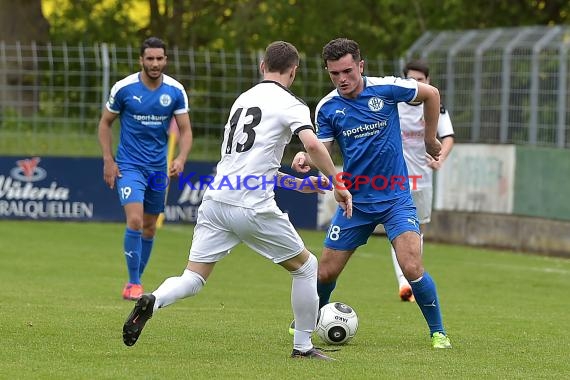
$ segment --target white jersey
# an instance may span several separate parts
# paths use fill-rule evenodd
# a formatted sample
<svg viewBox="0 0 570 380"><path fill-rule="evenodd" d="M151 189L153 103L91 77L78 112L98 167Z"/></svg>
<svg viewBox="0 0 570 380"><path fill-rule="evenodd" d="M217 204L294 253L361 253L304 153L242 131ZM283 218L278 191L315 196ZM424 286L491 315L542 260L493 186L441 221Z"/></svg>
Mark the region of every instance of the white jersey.
<svg viewBox="0 0 570 380"><path fill-rule="evenodd" d="M273 81L263 81L240 95L233 104L224 132L224 137L221 149L221 159L217 166L215 178L207 187L203 198L242 207L258 209L275 206L274 187L278 182L277 177L285 147L289 143L292 136L304 129L313 129L308 106L283 86Z"/></svg>
<svg viewBox="0 0 570 380"><path fill-rule="evenodd" d="M433 181L433 171L427 164L426 152L424 140L425 132L425 125L423 109L423 103L416 105L401 102L403 103L398 103L398 108L402 138L404 156L408 170L410 176L422 176L416 182L416 188L431 188ZM448 111L441 105L437 133L439 139L449 136L453 136L454 132ZM410 181L411 191L413 184L414 178L410 177Z"/></svg>

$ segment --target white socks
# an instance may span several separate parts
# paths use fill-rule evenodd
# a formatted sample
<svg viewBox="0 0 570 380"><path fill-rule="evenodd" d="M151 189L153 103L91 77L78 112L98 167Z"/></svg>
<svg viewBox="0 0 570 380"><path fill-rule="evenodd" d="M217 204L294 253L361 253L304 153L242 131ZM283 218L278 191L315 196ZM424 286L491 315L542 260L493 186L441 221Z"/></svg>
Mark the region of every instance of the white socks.
<svg viewBox="0 0 570 380"><path fill-rule="evenodd" d="M167 279L152 293L156 298L154 306L155 311L159 308L165 307L175 302L176 300L192 296L198 293L206 282L202 276L190 270L186 269L180 277L171 277Z"/></svg>
<svg viewBox="0 0 570 380"><path fill-rule="evenodd" d="M318 304L319 300L317 292L317 275L318 261L314 255L310 254L309 258L302 267L295 271L290 272L292 276L291 302L295 320L294 349L304 352L314 347L311 340L311 335L315 328L318 314Z"/></svg>
<svg viewBox="0 0 570 380"><path fill-rule="evenodd" d="M395 250L392 245L391 248L391 252L394 269L397 280L398 282L399 288L400 290L403 286L408 285L408 283L405 277L397 260Z"/></svg>
<svg viewBox="0 0 570 380"><path fill-rule="evenodd" d="M291 302L295 320L294 349L304 352L312 348L311 335L315 328L317 319L319 298L317 292L317 277L318 261L314 255L310 254L308 259L302 267L295 271L290 272L292 277ZM156 298L154 306L154 311L167 306L180 299L192 296L198 293L202 288L206 282L203 277L196 273L186 269L181 276L168 278L152 293Z"/></svg>

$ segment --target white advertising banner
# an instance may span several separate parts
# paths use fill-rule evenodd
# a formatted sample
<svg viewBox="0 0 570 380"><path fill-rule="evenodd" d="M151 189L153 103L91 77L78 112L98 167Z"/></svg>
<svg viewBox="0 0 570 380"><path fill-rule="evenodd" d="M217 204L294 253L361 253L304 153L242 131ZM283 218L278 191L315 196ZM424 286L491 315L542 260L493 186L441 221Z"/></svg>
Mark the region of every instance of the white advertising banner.
<svg viewBox="0 0 570 380"><path fill-rule="evenodd" d="M515 146L508 145L456 144L443 166L436 175L435 203L433 207L437 210L450 210L512 214L513 209L515 164Z"/></svg>

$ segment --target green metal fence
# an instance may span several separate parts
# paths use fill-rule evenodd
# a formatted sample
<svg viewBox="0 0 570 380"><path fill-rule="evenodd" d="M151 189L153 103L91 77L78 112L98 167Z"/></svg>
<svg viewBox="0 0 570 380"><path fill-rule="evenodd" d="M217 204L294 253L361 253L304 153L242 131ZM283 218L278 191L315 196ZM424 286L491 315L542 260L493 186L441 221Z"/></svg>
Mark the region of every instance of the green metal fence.
<svg viewBox="0 0 570 380"><path fill-rule="evenodd" d="M425 33L407 52L406 58L420 57L428 61L431 67L432 84L436 85L443 94L443 101L450 110L459 141L479 143L509 143L513 144L565 148L570 145L569 82L568 71L569 63L568 50L570 46L570 26L531 27L432 32Z"/></svg>
<svg viewBox="0 0 570 380"><path fill-rule="evenodd" d="M566 148L570 145L569 108L568 48L570 44L570 27L556 26L427 32L411 46L404 57L391 60L377 60L372 52L363 52L366 63L365 70L371 75L399 75L406 60L421 57L431 65L432 83L439 88L445 105L449 109L459 142L510 144ZM103 44L70 46L66 45L9 44L0 41L0 154L97 155L96 129L102 106L113 83L132 72L139 70L138 47ZM192 50L170 49L168 53L168 73L184 84L189 93L192 120L196 141L193 152L194 159L217 159L219 152L219 141L228 111L235 97L260 79L258 68L262 52ZM303 54L297 79L292 90L314 109L319 99L331 89L330 81L318 54ZM295 145L286 152L300 148Z"/></svg>
<svg viewBox="0 0 570 380"><path fill-rule="evenodd" d="M96 128L102 107L114 82L133 72L140 70L138 47L121 47L105 44L90 46L44 45L7 45L0 42L0 153L72 155L97 155ZM192 155L194 159L218 159L220 138L230 107L237 95L260 81L259 66L262 52L182 50L171 48L168 52L168 73L184 84L189 94L192 124L196 140ZM319 56L303 56L297 78L291 90L306 101L313 110L321 97L333 88ZM398 70L396 61L370 60L367 65L370 72L391 75ZM299 149L294 145L290 150Z"/></svg>

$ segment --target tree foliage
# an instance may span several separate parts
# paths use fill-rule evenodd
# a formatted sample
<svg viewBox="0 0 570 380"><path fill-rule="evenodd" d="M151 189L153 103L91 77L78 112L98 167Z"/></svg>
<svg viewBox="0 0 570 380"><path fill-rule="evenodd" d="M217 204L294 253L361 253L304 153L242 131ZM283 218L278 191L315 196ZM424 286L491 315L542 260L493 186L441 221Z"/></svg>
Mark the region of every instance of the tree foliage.
<svg viewBox="0 0 570 380"><path fill-rule="evenodd" d="M14 101L10 96L9 90L15 89L19 90L19 98L25 106L21 106L19 111L23 113L30 113L36 110L33 101L36 95L31 89L35 83L37 79L33 72L32 56L33 52L18 47L18 43L26 44L33 43L41 44L49 41L49 24L42 14L40 0L21 0L16 7L13 1L0 0L0 40L8 46L2 46L2 55L14 55L18 56L17 64L9 63L4 59L0 61L0 109L3 113L5 108L11 107Z"/></svg>
<svg viewBox="0 0 570 380"><path fill-rule="evenodd" d="M49 18L51 29L51 42L63 42L73 46L80 43L88 45L98 42L110 42L120 44L128 44L139 39L139 29L134 21L138 15L131 13L132 0L105 2L98 0L83 0L81 1L57 1L57 5Z"/></svg>
<svg viewBox="0 0 570 380"><path fill-rule="evenodd" d="M308 54L319 54L323 45L331 39L342 35L359 41L363 51L369 55L393 58L399 56L418 38L427 30L448 30L535 25L563 24L570 22L570 2L563 0L521 0L499 1L477 0L366 0L348 2L344 0L215 0L147 0L148 20L141 26L141 15L133 12L133 4L145 2L134 0L110 1L90 0L76 1L60 0L54 14L50 16L51 38L57 41L92 43L102 41L120 44L138 44L143 37L153 35L161 36L172 46L198 49L255 50L262 49L272 40L288 40Z"/></svg>
<svg viewBox="0 0 570 380"><path fill-rule="evenodd" d="M245 59L251 54L254 68L258 57L248 52L261 50L272 40L285 40L294 43L307 57L319 56L323 45L335 37L343 36L357 40L367 61L389 61L402 56L426 31L457 30L518 26L566 24L570 23L570 2L566 0L511 0L507 1L469 0L326 0L22 0L16 1L0 0L0 41L5 42L6 56L17 56L22 58L0 64L0 115L11 107L25 115L39 112L45 115L85 116L100 108L100 94L96 91L103 79L91 74L100 71L84 65L96 65L96 61L68 60L55 56L78 45L91 46L104 42L120 47L137 47L145 37L155 35L165 39L170 48L209 50L208 54L200 54L209 64L197 65L190 78L196 109L226 109L234 93L242 91L247 81L237 82L234 87L221 79L225 74L225 51L241 50ZM299 75L294 90L310 102L319 99L323 90L306 84ZM134 59L113 69L115 74L130 72L139 52L134 49ZM208 115L196 114L196 119L207 125L219 125L220 121L208 119ZM57 64L65 66L56 70L64 75L49 75ZM65 48L51 52L48 42ZM52 11L43 17L42 6ZM224 61L224 65L211 64L216 60ZM67 86L63 92L55 92L63 85ZM176 74L185 75L190 70L182 70ZM202 82L195 81L196 77L207 78ZM75 108L66 106L70 103L80 105ZM84 88L95 89L87 95ZM19 41L29 50L20 49ZM58 105L66 105L63 113ZM456 114L456 119L461 120L462 114ZM200 67L207 71L200 74ZM198 134L200 125L196 123Z"/></svg>

